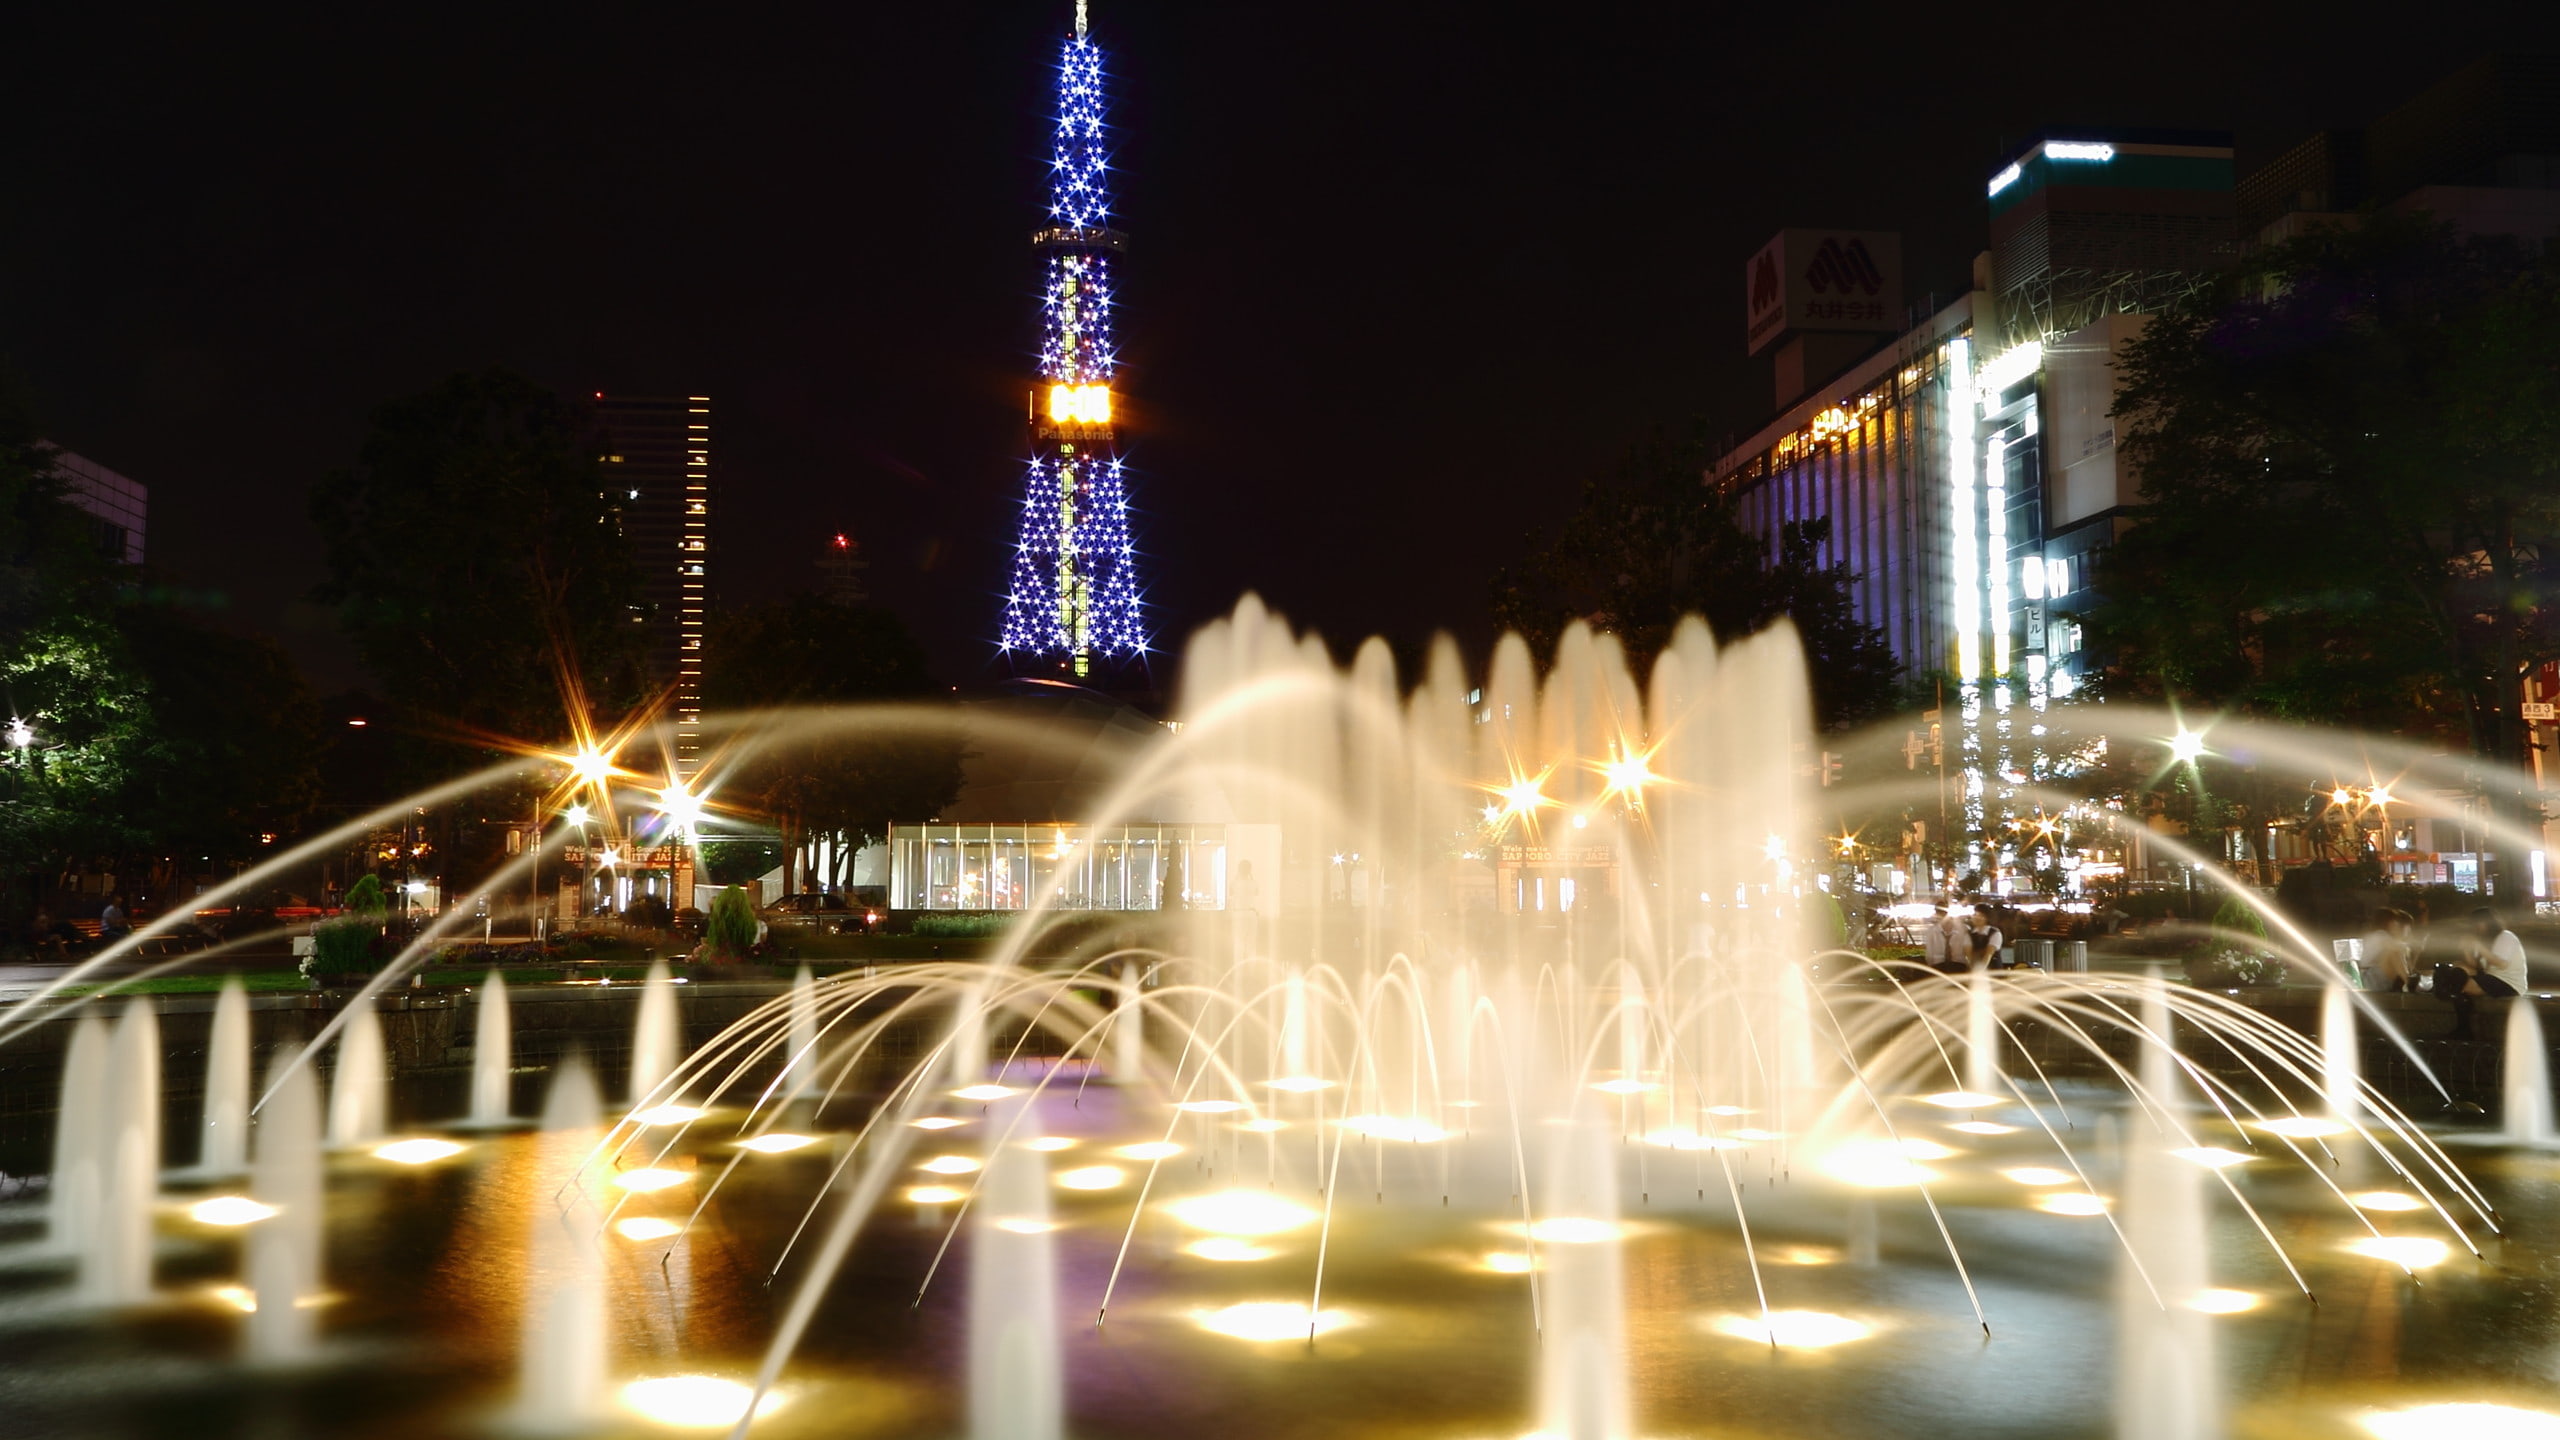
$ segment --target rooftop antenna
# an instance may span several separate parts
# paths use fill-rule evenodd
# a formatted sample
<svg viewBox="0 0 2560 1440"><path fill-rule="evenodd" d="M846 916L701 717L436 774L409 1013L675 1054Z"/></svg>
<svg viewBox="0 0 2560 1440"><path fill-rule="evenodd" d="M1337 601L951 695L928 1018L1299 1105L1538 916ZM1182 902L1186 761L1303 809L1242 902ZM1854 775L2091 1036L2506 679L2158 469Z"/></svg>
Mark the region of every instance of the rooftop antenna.
<svg viewBox="0 0 2560 1440"><path fill-rule="evenodd" d="M1077 40L1081 41L1085 39L1087 34L1087 0L1077 0L1075 15L1074 34Z"/></svg>

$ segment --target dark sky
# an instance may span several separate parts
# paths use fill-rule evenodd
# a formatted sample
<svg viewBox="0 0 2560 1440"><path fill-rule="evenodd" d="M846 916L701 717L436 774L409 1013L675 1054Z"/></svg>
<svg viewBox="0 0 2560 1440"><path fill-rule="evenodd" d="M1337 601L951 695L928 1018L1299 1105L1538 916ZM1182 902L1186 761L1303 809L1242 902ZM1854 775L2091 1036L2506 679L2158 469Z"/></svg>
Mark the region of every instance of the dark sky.
<svg viewBox="0 0 2560 1440"><path fill-rule="evenodd" d="M1023 451L1048 75L1072 4L945 0L902 6L343 6L288 15L226 5L176 15L92 4L17 8L0 63L0 349L34 378L59 441L151 486L153 559L285 641L324 687L359 678L306 592L319 571L302 497L316 475L351 460L369 407L462 368L504 363L563 389L715 396L715 585L731 601L812 582L816 537L850 525L866 543L875 595L904 613L954 681L976 674L993 636ZM2552 36L2546 7L2308 5L1970 6L1292 4L1095 0L1095 34L1114 54L1125 267L1122 387L1154 622L1175 638L1250 588L1330 634L1480 632L1489 573L1570 506L1574 483L1654 427L1764 419L1769 380L1742 356L1740 266L1787 223L1902 230L1909 291L1961 289L2002 144L2049 122L2231 128L2246 166L2323 124L2359 123L2488 48Z"/></svg>

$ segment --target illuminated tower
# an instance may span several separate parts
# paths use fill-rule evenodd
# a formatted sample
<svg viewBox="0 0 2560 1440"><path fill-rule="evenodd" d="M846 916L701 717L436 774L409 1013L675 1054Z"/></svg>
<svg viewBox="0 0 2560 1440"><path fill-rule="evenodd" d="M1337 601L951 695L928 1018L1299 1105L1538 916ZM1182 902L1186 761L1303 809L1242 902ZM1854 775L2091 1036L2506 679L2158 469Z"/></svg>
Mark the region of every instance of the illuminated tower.
<svg viewBox="0 0 2560 1440"><path fill-rule="evenodd" d="M1126 238L1110 226L1102 52L1088 37L1084 1L1079 0L1073 32L1064 44L1058 79L1047 223L1032 237L1045 262L1039 383L1030 396L1031 459L1003 624L1002 648L1018 666L1061 669L1078 677L1146 653L1121 459L1117 451L1112 387L1116 361L1112 329L1116 264Z"/></svg>

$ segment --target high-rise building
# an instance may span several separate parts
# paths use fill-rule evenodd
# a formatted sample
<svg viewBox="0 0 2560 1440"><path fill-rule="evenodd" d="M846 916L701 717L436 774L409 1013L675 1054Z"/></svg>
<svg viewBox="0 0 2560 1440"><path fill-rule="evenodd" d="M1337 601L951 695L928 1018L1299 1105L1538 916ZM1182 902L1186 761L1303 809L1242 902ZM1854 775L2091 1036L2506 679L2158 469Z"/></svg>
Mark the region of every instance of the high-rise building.
<svg viewBox="0 0 2560 1440"><path fill-rule="evenodd" d="M2280 243L2318 227L2351 224L2368 209L2427 213L2465 236L2503 235L2541 243L2560 236L2560 54L2511 50L2467 64L2379 117L2367 130L2322 130L2252 173L2240 185L2241 238L2263 244Z"/></svg>
<svg viewBox="0 0 2560 1440"><path fill-rule="evenodd" d="M1065 41L1058 74L1050 193L1046 222L1031 238L1044 257L1041 350L1029 408L1032 453L1002 626L1001 647L1015 665L1082 676L1143 657L1149 648L1140 603L1112 387L1117 361L1113 338L1114 266L1127 238L1111 226L1103 55L1089 36L1085 4L1079 0L1072 33Z"/></svg>
<svg viewBox="0 0 2560 1440"><path fill-rule="evenodd" d="M101 553L110 560L136 566L144 562L148 504L148 488L70 451L58 449L52 451L53 470L63 487L61 498L95 522Z"/></svg>
<svg viewBox="0 0 2560 1440"><path fill-rule="evenodd" d="M593 402L604 445L602 468L610 500L637 564L641 586L632 621L646 628L651 678L671 692L669 708L675 725L674 756L679 777L690 778L698 764L704 629L707 610L708 497L711 406L708 397L617 397L598 392Z"/></svg>

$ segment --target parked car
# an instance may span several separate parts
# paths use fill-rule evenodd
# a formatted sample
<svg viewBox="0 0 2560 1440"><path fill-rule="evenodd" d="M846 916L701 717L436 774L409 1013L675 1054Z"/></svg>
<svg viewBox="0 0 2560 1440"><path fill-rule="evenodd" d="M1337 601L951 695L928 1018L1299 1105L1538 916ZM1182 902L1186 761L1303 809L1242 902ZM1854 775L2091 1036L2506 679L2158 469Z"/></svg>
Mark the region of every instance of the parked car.
<svg viewBox="0 0 2560 1440"><path fill-rule="evenodd" d="M843 895L834 893L805 892L784 897L759 911L760 916L770 929L813 929L828 934L860 928L862 914Z"/></svg>

